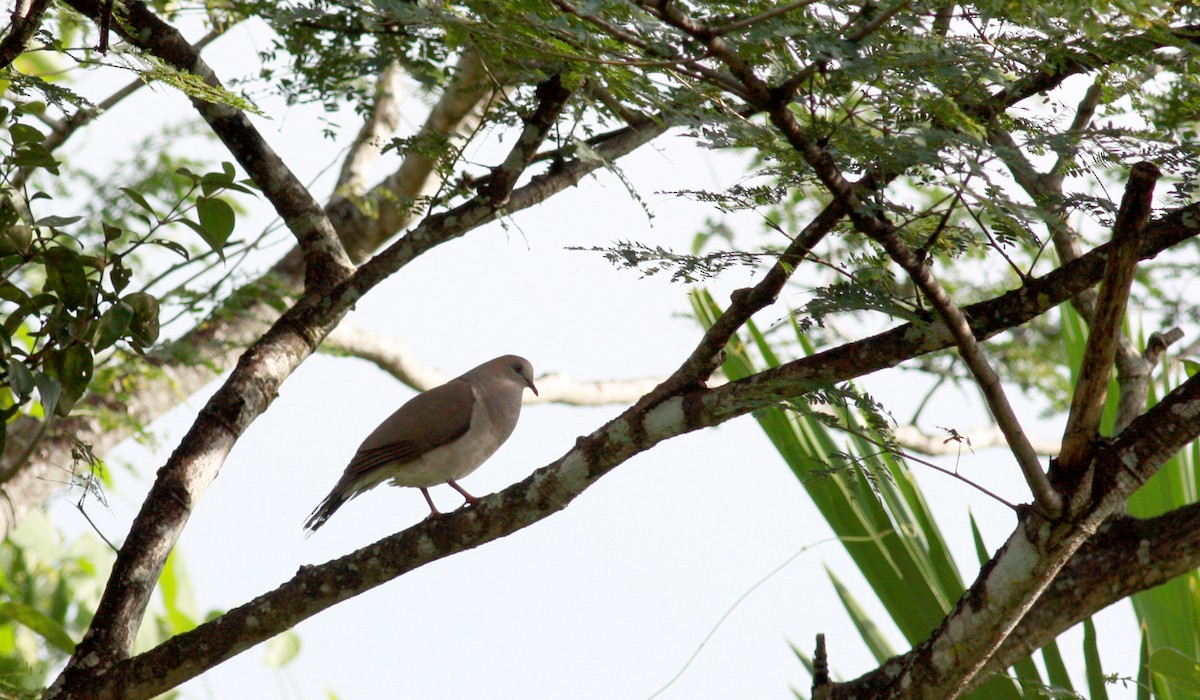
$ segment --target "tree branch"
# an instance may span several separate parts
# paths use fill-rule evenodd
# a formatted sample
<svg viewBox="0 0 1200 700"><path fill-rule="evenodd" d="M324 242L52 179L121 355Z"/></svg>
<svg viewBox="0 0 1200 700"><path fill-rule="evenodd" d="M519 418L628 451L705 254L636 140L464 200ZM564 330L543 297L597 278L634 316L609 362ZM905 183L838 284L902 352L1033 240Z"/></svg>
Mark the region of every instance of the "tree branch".
<svg viewBox="0 0 1200 700"><path fill-rule="evenodd" d="M364 122L355 138L349 147L334 188L334 193L326 206L326 210L338 205L342 199L350 200L361 198L366 189L366 179L371 169L382 155L384 141L396 131L400 121L400 94L405 73L398 62L392 62L381 72L376 81L374 102L370 115Z"/></svg>
<svg viewBox="0 0 1200 700"><path fill-rule="evenodd" d="M424 391L444 383L453 377L449 374L420 362L403 342L397 339L342 323L330 333L322 344L321 349L351 355L371 362L406 385L418 391ZM662 380L653 378L618 380L580 381L558 373L539 376L537 380L540 396L526 396L525 403L557 403L582 406L608 405L632 403L655 387Z"/></svg>
<svg viewBox="0 0 1200 700"><path fill-rule="evenodd" d="M983 678L983 669L1079 548L1124 501L1177 452L1200 435L1200 376L1188 379L1130 425L1126 431L1094 456L1099 486L1093 492L1094 499L1075 520L1046 521L1034 513L1027 513L1007 542L980 573L977 580L930 638L859 679L835 686L832 698L923 698L952 700Z"/></svg>
<svg viewBox="0 0 1200 700"><path fill-rule="evenodd" d="M1093 537L1083 544L985 667L971 687L1021 661L1079 622L1109 606L1134 594L1163 584L1200 566L1200 504L1191 504L1152 519L1141 520L1125 516L1110 517Z"/></svg>
<svg viewBox="0 0 1200 700"><path fill-rule="evenodd" d="M1055 466L1066 476L1077 481L1087 469L1088 456L1097 437L1112 367L1122 329L1121 325L1136 268L1141 235L1150 213L1154 186L1161 174L1157 166L1146 161L1133 166L1124 196L1114 225L1113 242L1088 339L1063 438L1063 447Z"/></svg>
<svg viewBox="0 0 1200 700"><path fill-rule="evenodd" d="M30 40L40 27L42 18L49 5L51 0L17 0L10 16L10 23L8 32L0 42L0 68L8 68L20 54L24 52Z"/></svg>
<svg viewBox="0 0 1200 700"><path fill-rule="evenodd" d="M244 113L228 105L191 98L192 104L263 193L295 236L304 255L305 269L305 288L316 291L326 290L346 277L353 268L328 218L319 204L261 136ZM132 0L124 4L126 22L117 22L116 28L126 40L177 69L194 74L212 86L220 87L220 83L211 69L175 28L161 20L140 1ZM69 0L70 6L93 20L99 19L104 10L96 0Z"/></svg>

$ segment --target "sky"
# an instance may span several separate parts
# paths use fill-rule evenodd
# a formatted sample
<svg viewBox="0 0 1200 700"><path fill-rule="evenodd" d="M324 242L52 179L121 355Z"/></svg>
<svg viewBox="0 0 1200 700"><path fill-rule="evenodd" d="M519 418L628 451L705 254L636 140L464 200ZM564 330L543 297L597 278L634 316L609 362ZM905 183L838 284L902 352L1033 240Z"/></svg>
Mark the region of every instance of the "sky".
<svg viewBox="0 0 1200 700"><path fill-rule="evenodd" d="M816 633L825 633L832 667L845 679L876 667L837 601L825 569L838 573L901 652L906 647L787 467L750 417L671 440L621 465L560 513L507 538L426 566L299 624L302 649L296 660L280 672L264 666L264 647L254 648L183 687L183 698L551 698L659 698L792 698L791 686L807 694L809 679L788 643L811 653ZM654 216L651 220L612 173L603 173L537 207L438 247L368 294L346 322L400 339L429 364L455 375L499 354L514 353L530 358L538 375L555 371L583 381L666 375L689 353L701 332L688 315L687 287L614 269L598 254L566 250L630 239L686 251L711 209L660 192L728 186L739 175L738 164L669 135L620 164ZM240 441L194 515L179 545L202 610L228 609L281 584L301 566L326 562L421 521L428 511L417 489L380 488L347 504L314 536L305 540L302 525L372 428L414 393L365 361L319 355L304 363ZM489 462L461 483L477 497L502 489L557 458L625 406L583 407L528 405L513 436ZM153 426L159 449L127 442L108 461L132 466L140 477L118 470L119 491L110 495L111 511L88 511L110 540L122 538L152 478L208 396L195 395ZM966 514L974 513L993 551L1015 526L1011 511L960 482L914 467L967 579L976 573ZM325 171L347 141L324 141L318 110L266 102L258 127L298 175L324 197L332 175ZM79 159L118 150L130 122L150 130L190 109L182 98L161 87L122 104L74 143ZM936 460L1017 501L1028 500L1015 466L1001 449ZM1106 671L1134 676L1137 637L1128 604L1098 615ZM244 72L264 40L260 30L236 29L206 53L220 76ZM948 394L926 413L923 425L970 430L985 421L973 396ZM870 377L863 383L898 416L909 415L917 398L908 377ZM710 287L719 301L757 278L735 269ZM70 531L85 527L67 494L52 513ZM267 221L261 199L234 236L253 236ZM758 320L774 322L800 301L792 290ZM410 130L425 117L420 98L409 96L404 121ZM444 511L460 505L459 494L440 486L432 496ZM1062 643L1069 664L1080 657L1077 630ZM1058 426L1051 420L1032 427L1051 437ZM734 224L756 236L750 219ZM212 158L228 158L210 143Z"/></svg>

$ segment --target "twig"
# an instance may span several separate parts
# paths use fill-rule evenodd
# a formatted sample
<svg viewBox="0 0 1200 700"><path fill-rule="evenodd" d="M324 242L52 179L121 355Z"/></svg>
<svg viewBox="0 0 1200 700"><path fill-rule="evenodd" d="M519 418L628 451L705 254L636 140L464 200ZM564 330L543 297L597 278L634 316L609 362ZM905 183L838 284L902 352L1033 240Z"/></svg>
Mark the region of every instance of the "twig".
<svg viewBox="0 0 1200 700"><path fill-rule="evenodd" d="M645 412L668 398L705 381L720 366L721 353L732 337L753 314L774 302L788 279L813 248L837 223L847 213L846 205L838 199L825 207L792 241L761 281L752 288L736 290L731 296L732 303L706 332L694 350L675 372L652 391L643 396L635 405L635 409Z"/></svg>
<svg viewBox="0 0 1200 700"><path fill-rule="evenodd" d="M1118 405L1112 433L1118 435L1138 416L1145 411L1150 385L1150 380L1160 355L1168 347L1182 338L1184 334L1182 330L1176 327L1164 332L1155 332L1149 337L1145 350L1133 361L1117 361Z"/></svg>
<svg viewBox="0 0 1200 700"><path fill-rule="evenodd" d="M758 23L781 16L814 4L820 0L796 0L796 1L754 16L734 21L711 28L713 35L720 36L744 29Z"/></svg>

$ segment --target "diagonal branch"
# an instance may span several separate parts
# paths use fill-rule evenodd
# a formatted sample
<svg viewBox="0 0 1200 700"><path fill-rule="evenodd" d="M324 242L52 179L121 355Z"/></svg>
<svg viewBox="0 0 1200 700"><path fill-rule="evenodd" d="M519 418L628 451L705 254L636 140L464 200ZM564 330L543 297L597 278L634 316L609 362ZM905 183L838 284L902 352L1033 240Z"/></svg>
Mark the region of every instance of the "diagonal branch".
<svg viewBox="0 0 1200 700"><path fill-rule="evenodd" d="M735 333L758 311L774 303L783 287L794 271L816 245L837 223L846 213L846 208L840 200L836 200L824 208L792 241L761 281L752 288L738 290L733 293L730 306L705 333L695 349L674 373L636 403L635 409L643 411L687 389L701 386L722 362L721 353Z"/></svg>
<svg viewBox="0 0 1200 700"><path fill-rule="evenodd" d="M518 179L533 161L541 145L556 122L571 93L563 86L560 74L556 74L536 86L538 105L534 112L525 119L524 129L502 164L493 170L482 190L481 194L486 197L494 208L499 209L504 207Z"/></svg>
<svg viewBox="0 0 1200 700"><path fill-rule="evenodd" d="M361 197L366 189L366 179L371 169L383 154L383 142L396 131L400 121L400 96L405 73L399 62L392 62L381 72L376 81L374 103L369 116L363 123L348 149L348 153L342 164L334 189L334 194L327 205L327 209L342 199L352 199Z"/></svg>
<svg viewBox="0 0 1200 700"><path fill-rule="evenodd" d="M1057 460L1057 467L1063 474L1078 480L1087 467L1089 454L1097 437L1112 367L1122 329L1121 325L1136 269L1141 236L1150 213L1154 187L1161 173L1158 167L1147 161L1133 166L1124 196L1114 224L1113 242L1088 339L1063 438L1063 446Z"/></svg>
<svg viewBox="0 0 1200 700"><path fill-rule="evenodd" d="M318 203L273 150L242 111L228 105L192 98L192 104L267 198L296 238L304 254L306 290L326 290L347 276L352 267L331 223ZM212 86L220 87L220 82L192 45L172 26L161 20L142 2L124 3L125 21L116 23L116 29L135 46L181 71L192 73ZM104 10L97 0L69 0L69 5L86 16L98 21Z"/></svg>
<svg viewBox="0 0 1200 700"><path fill-rule="evenodd" d="M980 682L1026 658L1084 619L1119 601L1200 568L1200 504L1191 504L1157 517L1143 520L1125 516L1115 516L1106 521L1099 531L1083 545L1063 568L1037 603L1025 616L978 677Z"/></svg>
<svg viewBox="0 0 1200 700"><path fill-rule="evenodd" d="M20 54L24 52L29 42L40 27L42 18L50 4L50 0L17 0L10 16L10 23L8 32L0 42L0 68L8 68Z"/></svg>

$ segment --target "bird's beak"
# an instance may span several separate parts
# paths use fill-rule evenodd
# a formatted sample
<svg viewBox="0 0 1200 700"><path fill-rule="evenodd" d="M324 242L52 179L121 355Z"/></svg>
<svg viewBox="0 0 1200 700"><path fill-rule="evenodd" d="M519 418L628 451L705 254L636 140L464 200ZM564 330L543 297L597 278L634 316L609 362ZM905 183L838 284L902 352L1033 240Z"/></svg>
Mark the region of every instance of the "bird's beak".
<svg viewBox="0 0 1200 700"><path fill-rule="evenodd" d="M534 384L533 380L530 378L525 378L526 385L534 392L535 396L539 396L538 390Z"/></svg>

